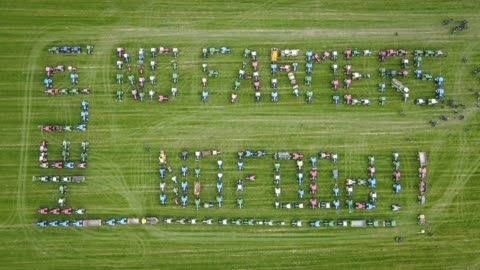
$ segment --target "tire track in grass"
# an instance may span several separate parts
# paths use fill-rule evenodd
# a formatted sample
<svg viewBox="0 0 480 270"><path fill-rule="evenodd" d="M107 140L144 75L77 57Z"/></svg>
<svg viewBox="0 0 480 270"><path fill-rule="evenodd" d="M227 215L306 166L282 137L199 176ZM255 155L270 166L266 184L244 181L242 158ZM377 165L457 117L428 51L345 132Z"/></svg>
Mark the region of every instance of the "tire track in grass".
<svg viewBox="0 0 480 270"><path fill-rule="evenodd" d="M474 222L475 218L474 218L478 213L478 211L474 211L475 208L471 209L466 209L466 204L473 203L469 197L465 198L464 190L467 183L477 175L480 168L480 159L478 159L472 163L468 170L464 171L459 168L455 173L456 178L461 179L461 181L457 181L456 185L453 186L454 190L450 190L450 185L447 190L452 192L451 197L452 195L451 201L447 205L455 200L456 212L456 216L461 217L464 222L469 223ZM468 139L468 133L464 132L463 130L459 130L459 140L464 147L458 148L459 153L463 157L459 163L464 164L469 164L470 160L469 158L476 155L470 154L470 150L472 146ZM465 227L471 229L468 225ZM457 248L461 251L463 249ZM446 205L442 206L446 207Z"/></svg>
<svg viewBox="0 0 480 270"><path fill-rule="evenodd" d="M470 66L459 62L454 68L456 70L454 78L455 82L453 86L452 92L454 92L456 97L462 94L462 92L466 92L462 87L466 88L464 81L465 81L462 75L467 74L469 75L469 71L465 72L465 68L470 68ZM465 44L468 44L463 51L463 55L468 58L469 58L478 46L479 42L475 40L476 41L471 41ZM468 119L468 115L472 115L473 111L471 110L464 109L463 112L464 116ZM459 103L463 103L462 99Z"/></svg>
<svg viewBox="0 0 480 270"><path fill-rule="evenodd" d="M407 179L409 179L408 174L409 176L410 172L414 172L414 176L412 178L414 182L413 192L416 194L418 190L418 178L416 174L416 171L418 166L412 165L418 163L417 159L412 157L412 155L407 155L403 154L403 156L401 151L397 151L400 153L400 161L402 165L401 165L400 169L402 173L402 178ZM416 199L408 199L404 198L405 205L406 205L405 209L414 209L417 207L418 203ZM410 181L406 180L408 181L402 181L405 183L410 186ZM405 189L411 190L410 189L410 188L405 187ZM406 152L409 153L411 152Z"/></svg>
<svg viewBox="0 0 480 270"><path fill-rule="evenodd" d="M143 213L143 208L142 203L138 200L136 192L130 188L133 184L134 188L136 183L131 181L138 177L142 177L142 171L138 165L137 152L128 154L132 157L124 164L128 164L130 166L125 167L111 160L106 159L99 156L93 161L98 160L105 164L103 167L98 168L101 174L109 176L102 183L102 187L107 188L115 193L110 192L110 200L114 201L119 200L114 197L120 196L125 200L131 210L133 210L137 216L141 216ZM121 157L125 153L117 152L116 156ZM134 148L137 146L134 145L126 148Z"/></svg>
<svg viewBox="0 0 480 270"><path fill-rule="evenodd" d="M433 206L434 212L428 215L431 220L435 220L434 223L437 227L444 223L449 223L447 215L449 216L448 209L457 198L456 205L456 217L464 223L469 222L465 218L463 191L466 185L477 173L480 168L480 159L474 160L473 163L470 159L467 151L468 147L468 142L465 133L458 131L463 133L459 135L458 134L460 142L464 147L458 147L458 153L461 158L457 159L455 169L451 175L453 180L446 189L442 197ZM457 241L451 242L449 247L455 250L459 253L466 253L470 251L464 249L464 241L468 241L468 235L463 235ZM463 228L470 228L466 223Z"/></svg>
<svg viewBox="0 0 480 270"><path fill-rule="evenodd" d="M23 212L25 208L25 189L28 161L28 147L30 139L31 118L32 98L32 89L34 89L34 83L36 63L40 53L39 49L43 46L40 44L36 44L30 52L30 56L28 57L27 72L24 94L24 99L22 111L22 125L21 134L20 159L18 179L18 187L16 197L17 197L16 216L22 224L25 220L25 216Z"/></svg>
<svg viewBox="0 0 480 270"><path fill-rule="evenodd" d="M465 217L466 215L464 205L464 194L463 190L465 186L469 180L466 180L464 184L462 186L462 191L456 192L457 193L454 199L456 198L458 200L456 204L457 208L456 210L458 216ZM460 135L459 134L462 145L468 145L468 142L467 137L465 132L461 131L459 131ZM461 159L468 163L466 156L466 152L465 155L461 155L464 157ZM475 168L472 172L474 175L477 171ZM469 178L472 177L471 175Z"/></svg>
<svg viewBox="0 0 480 270"><path fill-rule="evenodd" d="M36 37L31 40L40 40L33 45L31 51L26 51L24 56L26 69L27 71L24 88L24 92L22 112L22 119L20 138L21 145L19 151L20 153L18 173L18 179L16 195L16 205L11 217L9 217L5 223L6 224L17 221L22 230L30 246L37 247L36 241L31 241L34 227L27 221L26 212L27 208L26 201L26 184L31 178L27 176L29 164L29 151L30 133L32 121L32 92L35 87L35 80L37 69L37 62L40 56L41 50L45 47L45 42L41 39L44 35L42 30L38 30Z"/></svg>
<svg viewBox="0 0 480 270"><path fill-rule="evenodd" d="M143 181L144 177L143 162L141 147L140 142L139 144L134 145L133 149L137 149L131 154L131 159L129 163L133 165L133 169L131 170L129 175L131 179L127 179L126 182L127 184L123 193L123 195L126 199L128 203L130 208L134 211L137 216L142 216L144 211L143 212L143 207L142 198L137 198L138 194L144 198L144 193L142 190L141 194L137 192L139 189L143 190Z"/></svg>
<svg viewBox="0 0 480 270"><path fill-rule="evenodd" d="M456 168L452 174L451 173L453 181L448 186L442 197L438 200L439 201L431 206L435 211L429 215L434 218L442 215L447 206L452 203L452 202L460 191L463 190L468 181L473 178L480 168L480 159L475 160L473 161L468 159L469 156L465 153L460 153L461 158L456 160L454 168ZM468 149L468 143L466 138L464 134L462 134L461 140L463 145L462 149ZM464 202L459 202L461 205Z"/></svg>
<svg viewBox="0 0 480 270"><path fill-rule="evenodd" d="M113 95L111 92L111 84L109 78L113 78L113 74L111 74L112 70L111 67L114 63L110 63L110 57L113 52L114 48L114 43L115 45L118 41L118 40L114 38L108 37L109 38L102 39L100 45L99 43L99 48L103 50L104 54L102 58L98 60L99 64L99 65L104 67L101 74L102 87L106 91L107 95L111 93ZM104 94L106 93L101 93Z"/></svg>

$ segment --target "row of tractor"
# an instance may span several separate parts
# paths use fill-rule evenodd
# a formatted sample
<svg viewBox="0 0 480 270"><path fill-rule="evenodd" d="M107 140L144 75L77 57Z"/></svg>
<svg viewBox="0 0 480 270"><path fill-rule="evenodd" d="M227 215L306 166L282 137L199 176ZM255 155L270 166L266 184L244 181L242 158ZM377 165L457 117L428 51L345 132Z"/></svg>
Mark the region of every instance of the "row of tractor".
<svg viewBox="0 0 480 270"><path fill-rule="evenodd" d="M331 51L325 51L322 53L318 53L309 50L305 52L305 60L309 63L314 61L318 63L328 60L337 61L339 56L339 52L335 50ZM300 49L284 49L282 50L278 48L272 48L271 51L271 59L270 57L272 63L276 63L278 61L279 57L286 58L298 57L300 54ZM344 60L350 60L354 57L363 56L372 56L372 51L368 49L364 50L354 49L348 49L344 51Z"/></svg>
<svg viewBox="0 0 480 270"><path fill-rule="evenodd" d="M68 216L73 214L76 215L85 215L86 211L84 208L75 208L77 209L70 208L62 208L64 209L58 208L41 208L37 210L37 213L41 215L66 215Z"/></svg>
<svg viewBox="0 0 480 270"><path fill-rule="evenodd" d="M255 100L257 103L261 102L261 85L259 73L257 55L256 51L251 51L250 55L251 55L252 76L246 75L246 62L244 61L243 60L242 67L239 71L239 74L238 79L241 80L249 80L253 79L253 84ZM278 94L275 88L274 90L271 95L272 95L272 101L277 103L278 99ZM238 94L237 92L236 92L232 94L232 103L236 103L237 102Z"/></svg>
<svg viewBox="0 0 480 270"><path fill-rule="evenodd" d="M379 68L379 73L380 77L384 78L385 77L389 77L393 78L398 77L408 77L409 75L409 71L407 70L399 70L401 71L393 70L389 70L383 67Z"/></svg>
<svg viewBox="0 0 480 270"><path fill-rule="evenodd" d="M386 62L387 58L392 57L406 56L409 53L405 50L401 49L388 49L386 50L380 51L378 55L379 55L379 61L382 62Z"/></svg>
<svg viewBox="0 0 480 270"><path fill-rule="evenodd" d="M401 180L400 161L400 156L398 152L395 152L393 155L393 171L392 178L394 182L393 187L395 194L400 194L402 190Z"/></svg>
<svg viewBox="0 0 480 270"><path fill-rule="evenodd" d="M311 227L319 228L322 227L350 227L354 228L377 227L396 227L398 223L394 220L343 220L319 220L309 221L308 224ZM302 223L297 221L292 223L293 226L300 227L304 225Z"/></svg>
<svg viewBox="0 0 480 270"><path fill-rule="evenodd" d="M70 132L74 130L83 132L87 130L87 128L86 124L81 124L79 125L78 125L74 128L73 126L53 125L46 125L38 126L42 132L51 133Z"/></svg>
<svg viewBox="0 0 480 270"><path fill-rule="evenodd" d="M221 54L231 54L232 52L231 48L227 47L223 46L225 47L220 47L218 48L214 47L206 48L202 48L202 54L203 58L207 58L212 55Z"/></svg>
<svg viewBox="0 0 480 270"><path fill-rule="evenodd" d="M81 183L85 182L86 178L85 176L61 176L55 175L51 176L45 175L43 176L34 176L32 177L32 181L39 181L45 183Z"/></svg>
<svg viewBox="0 0 480 270"><path fill-rule="evenodd" d="M71 221L67 220L55 220L49 221L43 220L36 223L36 227L99 227L103 225L113 226L118 225L140 225L138 224L147 225L153 225L159 222L158 218L154 217L146 217L142 218L114 218L103 220L99 219L85 220L79 219L81 220L75 220Z"/></svg>
<svg viewBox="0 0 480 270"><path fill-rule="evenodd" d="M60 95L65 96L69 95L71 96L80 95L78 94L88 95L91 93L91 89L89 88L80 89L76 88L68 89L70 88L60 88L62 89L54 88L50 88L44 91L47 96L56 96Z"/></svg>
<svg viewBox="0 0 480 270"><path fill-rule="evenodd" d="M426 49L426 50L419 49L414 49L413 54L416 58L417 56L421 57L423 56L426 57L445 57L446 55L443 51L439 50ZM406 56L408 55L408 51L401 49L390 49L382 51L378 54L381 56L391 57L398 56Z"/></svg>
<svg viewBox="0 0 480 270"><path fill-rule="evenodd" d="M419 152L418 155L419 165L418 173L420 181L419 184L419 193L418 198L419 204L424 205L426 202L427 184L426 178L427 180L427 168L428 162L427 153L425 152Z"/></svg>
<svg viewBox="0 0 480 270"><path fill-rule="evenodd" d="M369 220L349 220L345 219L329 220L313 220L309 221L293 220L290 223L283 221L267 219L239 218L230 219L222 218L218 219L208 218L199 219L193 218L177 218L167 217L162 220L162 224L193 225L201 224L206 225L222 225L245 226L286 226L289 224L294 227L329 228L351 227L354 228L377 227L396 227L398 223L394 220L379 220L375 219ZM99 227L103 225L110 226L135 225L155 225L161 221L156 217L146 217L144 218L112 218L104 220L99 219L89 220L76 220L72 221L66 220L40 221L36 223L36 227Z"/></svg>
<svg viewBox="0 0 480 270"><path fill-rule="evenodd" d="M80 46L62 46L58 47L56 46L54 47L50 47L48 50L49 53L54 54L81 54L82 52L82 47ZM86 52L88 55L92 55L93 53L94 48L93 45L87 45L86 48Z"/></svg>
<svg viewBox="0 0 480 270"><path fill-rule="evenodd" d="M159 100L157 101L159 102L166 102L170 99L168 95L157 95L156 91L152 89L148 91L149 99L151 101ZM131 96L134 101L139 101L144 102L146 99L146 95L147 93L142 90L133 89L132 91L131 89ZM124 91L120 90L117 90L115 94L116 99L118 102L122 102L124 98ZM172 90L172 95L175 99L178 93L178 88L174 87L172 87L171 92Z"/></svg>
<svg viewBox="0 0 480 270"><path fill-rule="evenodd" d="M174 58L178 58L179 54L179 49L174 47L175 48L163 47L151 47L150 50L150 54L151 58L155 58L159 55L173 55ZM119 47L115 50L117 51L117 56L119 59L123 59L128 63L130 63L131 57L124 47ZM145 48L139 48L138 53L138 61L142 63L145 59L147 52Z"/></svg>

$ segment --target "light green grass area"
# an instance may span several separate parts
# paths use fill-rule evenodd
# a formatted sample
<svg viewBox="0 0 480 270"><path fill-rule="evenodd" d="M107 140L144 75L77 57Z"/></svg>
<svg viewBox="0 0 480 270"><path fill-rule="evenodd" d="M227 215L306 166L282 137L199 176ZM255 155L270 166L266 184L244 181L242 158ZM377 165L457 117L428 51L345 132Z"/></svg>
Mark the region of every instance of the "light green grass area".
<svg viewBox="0 0 480 270"><path fill-rule="evenodd" d="M0 32L2 139L0 161L0 269L220 269L476 269L480 268L478 223L480 148L477 96L480 86L472 72L480 63L478 4L474 1L211 1L123 1L26 1L3 3L0 9ZM277 210L273 208L273 160L270 155L277 151L299 151L307 157L323 152L338 152L343 204L345 197L343 181L346 177L367 178L368 155L376 155L379 203L375 211L321 210ZM87 208L87 219L154 216L181 218L247 218L280 220L349 219L396 219L399 225L394 228L335 228L180 225L131 226L76 229L37 228L34 224L41 218L35 211L40 207L53 207L58 197L57 186L30 181L33 175L86 174L86 184L68 186L68 206ZM301 56L293 59L280 58L280 63L300 62L300 70L297 74L303 96L307 88L303 85L305 51L345 50L349 48L372 49L374 56L354 58L351 62L355 71L373 74L372 79L353 82L352 95L373 100L371 107L335 106L332 101L330 62L315 64L313 76L314 103L292 96L286 74L279 75L280 103L274 104L269 101L270 86L269 54L272 47L301 49ZM125 47L135 60L138 48L179 47L178 66L180 77L178 98L167 103L132 101L128 84L116 85L116 47ZM411 100L403 104L400 95L389 87L385 95L389 99L386 106L378 106L378 82L391 80L378 77L378 51L391 48L444 50L448 57L423 59L423 71L446 77L446 99L465 105L456 112L447 106L421 107L413 105L414 98L434 97L435 83L416 80L411 76L402 80L411 88ZM158 150L165 149L176 172L180 175L180 150L187 149L192 154L188 163L192 175L194 166L202 167L202 200L215 201L216 158L210 157L198 162L193 161L193 150L221 149L225 167L224 208L193 210L193 176L189 176L191 204L187 209L172 206L170 192L169 206L161 207L158 201ZM62 134L40 133L39 124L79 124L82 96L46 97L43 92L44 67L62 64L79 67L80 87L92 88L88 132ZM49 141L50 160L60 159L61 143L66 138L72 142L72 159L80 155L80 141L90 140L89 168L85 170L62 171L42 170L37 166L38 146L43 139ZM264 98L261 104L255 104L251 81L242 81L238 104L231 105L229 100L235 78L243 60L242 53L246 47L257 50ZM417 151L429 153L428 203L422 207L418 203ZM282 160L282 201L296 201L295 162ZM331 163L319 161L319 201L332 200ZM404 190L400 196L391 193L391 154L396 151L401 155ZM159 56L157 93L170 94L171 56ZM95 55L52 55L47 52L49 46L95 45ZM202 62L221 72L220 78L209 79L210 102L201 103ZM267 150L269 158L245 160L245 172L236 171L237 150ZM245 184L245 209L236 209L236 180L251 173L257 174L257 182ZM229 46L234 53L202 59L201 48ZM422 212L427 216L431 235L420 235L416 217ZM464 18L469 21L470 29L451 35L451 28ZM54 75L55 87L69 87L68 73ZM367 201L368 189L357 186L354 201ZM400 70L400 57L388 59L384 67ZM400 203L404 209L397 213L390 212L391 203ZM115 101L115 91L125 90L125 101ZM394 243L394 236L405 236L405 243ZM450 26L442 26L442 20L454 18ZM342 55L338 62L341 69L346 63ZM439 122L435 128L427 123L432 120ZM439 120L440 115L448 116L448 121ZM340 96L348 92L341 88Z"/></svg>

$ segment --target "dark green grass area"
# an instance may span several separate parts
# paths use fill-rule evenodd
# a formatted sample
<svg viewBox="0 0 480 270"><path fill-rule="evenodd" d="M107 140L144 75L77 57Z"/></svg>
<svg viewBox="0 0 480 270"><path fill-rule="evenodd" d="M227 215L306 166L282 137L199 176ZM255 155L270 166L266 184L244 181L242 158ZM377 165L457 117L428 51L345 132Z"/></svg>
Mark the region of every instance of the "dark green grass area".
<svg viewBox="0 0 480 270"><path fill-rule="evenodd" d="M2 4L0 34L2 138L0 161L0 269L51 269L55 267L105 269L221 269L312 269L319 268L354 269L478 269L480 262L478 258L478 217L479 139L477 96L480 86L472 71L480 64L478 36L478 4L471 1L395 1L296 1L183 1L178 3L150 1L22 1ZM331 170L336 167L340 170L341 202L345 201L344 178L367 178L368 155L376 155L379 204L375 211L323 210L274 210L273 160L270 155L277 151L300 151L308 158L321 152L337 152L340 158L338 165L319 159L319 201L333 200ZM54 207L58 197L58 186L30 181L33 175L82 174L88 178L85 184L68 186L68 206L87 208L87 219L154 216L181 218L245 218L285 220L288 227L198 225L169 225L86 228L37 228L33 225L41 218L35 211L40 207ZM178 47L179 97L166 103L132 101L128 84L116 85L116 47L125 47L135 60L138 48ZM378 92L378 83L391 81L378 76L378 67L400 70L400 57L390 58L384 65L378 62L377 51L390 48L443 50L446 58L424 58L422 70L446 78L446 99L466 106L454 110L442 103L435 107L415 107L413 99L434 97L435 84L410 77L399 79L411 88L410 102L402 103L400 95L389 87L385 94ZM341 88L336 94L330 88L332 60L314 66L312 87L303 86L305 51L338 50L341 56L338 62L341 71L348 62L343 59L343 51L350 48L371 49L374 56L354 58L351 62L354 71L372 74L372 78L354 82L350 92L354 97L372 99L371 107L334 106L332 95L344 95L349 92ZM71 65L79 68L80 88L91 88L89 129L86 133L42 134L37 126L47 124L79 124L82 97L46 97L42 84L45 66ZM190 207L172 206L172 174L167 175L169 206L159 206L158 152L165 150L176 175L180 175L180 165L190 166ZM81 140L90 140L89 169L67 171L42 170L37 166L38 146L42 140L48 140L51 160L61 159L61 143L65 138L72 142L72 159L79 159ZM272 47L302 50L299 57L279 60L280 64L299 63L300 69L296 75L302 97L293 97L286 73L278 74L280 103L270 103L270 51ZM216 156L193 161L193 150L222 150L225 207L195 211L193 204L194 167L202 168L202 201L216 201ZM246 47L258 50L263 102L255 104L252 81L242 81L238 104L229 103L235 77L244 60L242 53ZM395 219L399 225L394 228L297 228L290 226L291 220L342 219ZM298 202L295 162L282 160L282 202ZM427 205L417 205L417 154L420 150L429 153ZM159 94L170 95L171 56L158 56L157 85L152 88ZM95 45L95 55L52 55L47 52L49 46ZM401 195L393 195L391 153L397 151L401 154L403 191ZM201 63L220 71L220 77L209 79L209 104L201 103ZM245 159L246 171L236 171L237 150L267 150L268 158ZM255 173L258 181L244 185L245 209L236 209L236 180ZM214 55L202 60L201 48L232 47L231 55ZM66 72L54 74L55 88L71 87ZM469 20L470 29L451 35L451 28L464 19ZM369 190L365 187L355 187L354 201L366 201ZM419 227L416 217L423 212L429 220L428 228ZM304 95L309 88L314 92L314 104L306 104ZM391 203L400 203L404 209L397 213L390 212ZM306 159L304 173L307 179L303 187L308 194L308 173L310 166ZM190 150L190 161L181 161L180 150ZM114 100L117 89L125 92L124 102ZM380 106L377 101L383 94L389 100L386 106ZM394 236L405 236L405 243L394 243ZM446 18L454 19L450 26L441 25ZM409 72L415 70L411 53ZM438 122L435 128L427 123L432 120ZM153 74L148 68L148 56L145 75ZM428 234L419 234L420 229L427 229ZM307 205L310 194L302 201Z"/></svg>

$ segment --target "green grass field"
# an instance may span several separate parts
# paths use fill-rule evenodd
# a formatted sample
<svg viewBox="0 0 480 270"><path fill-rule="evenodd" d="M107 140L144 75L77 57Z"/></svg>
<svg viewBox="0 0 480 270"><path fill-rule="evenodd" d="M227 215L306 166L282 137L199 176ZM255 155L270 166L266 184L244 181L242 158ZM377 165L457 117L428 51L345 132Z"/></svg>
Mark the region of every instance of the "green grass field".
<svg viewBox="0 0 480 270"><path fill-rule="evenodd" d="M0 161L0 269L224 269L479 269L479 202L480 135L476 92L480 89L479 80L470 74L480 62L478 3L474 1L282 1L112 1L39 1L2 2L0 34L2 138ZM236 151L261 148L270 154L277 151L300 151L308 157L322 151L339 153L340 184L347 177L367 177L367 156L374 154L377 160L379 205L374 211L295 210L274 210L273 205L273 158L247 159L245 172L236 171ZM50 160L60 159L61 143L65 138L73 142L72 157L79 156L81 140L90 140L89 169L65 171L65 174L86 174L87 182L81 185L69 185L68 206L87 208L87 219L150 216L270 219L290 221L294 219L396 219L399 225L394 228L334 228L182 225L124 226L77 229L36 228L34 224L41 218L35 211L40 207L54 207L58 198L57 186L30 181L33 175L60 174L64 171L42 170L37 166L38 146L43 139L49 141ZM279 75L280 103L269 102L269 54L272 47L301 49L301 56L292 60L281 59L280 63L299 62L300 93L306 93L303 84L305 51L344 50L348 48L372 49L374 56L354 58L351 62L355 70L373 75L372 79L354 82L351 92L357 97L370 98L374 104L369 107L335 106L332 102L330 61L315 65L313 79L314 103L309 104L291 94L286 75ZM158 149L166 150L171 165L179 172L181 150L222 150L225 167L225 204L223 208L194 210L193 203L186 209L171 204L163 208L158 202ZM167 103L132 101L128 85L116 85L116 47L124 47L136 58L137 49L154 47L179 47L180 96L175 100ZM404 104L399 94L389 88L386 93L388 104L382 107L376 103L381 94L376 87L382 80L378 75L377 51L391 48L444 50L448 57L423 59L423 71L446 77L446 99L466 105L456 113L446 106L420 107L413 104L414 98L434 96L434 84L409 77L403 80L412 89L411 100ZM78 124L82 96L46 97L43 92L44 67L60 64L78 66L81 87L91 87L89 131L61 134L41 133L37 126L45 124ZM242 82L238 104L232 105L229 100L234 80L243 60L242 53L246 47L258 50L264 97L262 104L255 104L251 82ZM202 167L203 200L215 201L216 158L205 158L196 163L192 157L187 164ZM417 151L426 151L429 157L428 202L424 207L417 205ZM296 201L295 163L284 161L282 165L282 201ZM319 162L319 200L332 200L331 163L323 160ZM391 193L391 154L396 151L401 155L404 190L400 196ZM171 56L160 56L156 93L170 94ZM46 51L54 45L95 45L94 56L53 55ZM220 71L221 77L209 80L210 102L201 103L202 62ZM235 180L250 173L257 174L258 182L245 184L245 209L236 209ZM214 55L203 61L201 48L229 46L234 52L229 55ZM431 235L421 235L416 218L422 212L428 217ZM449 33L454 24L463 19L469 20L470 29L457 34ZM55 87L70 87L67 73L55 75ZM367 189L358 186L355 201L366 201ZM400 70L399 58L391 58L384 67ZM119 88L126 92L125 101L118 103L114 95ZM400 203L404 209L397 213L390 212L391 203ZM406 238L404 243L394 243L393 238L400 235ZM453 17L454 23L443 27L442 20ZM435 128L427 123L432 120L439 121ZM447 116L449 121L438 120L441 115ZM338 66L347 64L342 56ZM342 203L346 195L342 187Z"/></svg>

